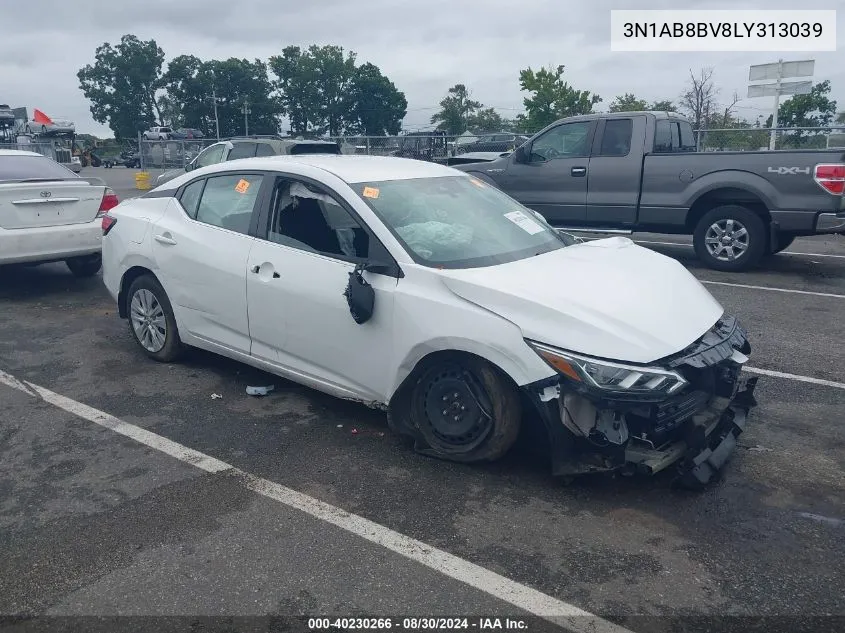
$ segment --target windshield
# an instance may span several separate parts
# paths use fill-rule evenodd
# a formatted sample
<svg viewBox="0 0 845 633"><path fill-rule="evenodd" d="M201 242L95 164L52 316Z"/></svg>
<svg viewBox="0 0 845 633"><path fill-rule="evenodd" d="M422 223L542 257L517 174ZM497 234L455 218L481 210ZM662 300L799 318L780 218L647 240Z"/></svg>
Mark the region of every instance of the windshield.
<svg viewBox="0 0 845 633"><path fill-rule="evenodd" d="M498 190L474 178L463 176L440 177L360 183L351 185L400 241L416 262L428 266L448 268L479 267L505 263L551 251L573 243L570 238L560 235L533 212Z"/></svg>

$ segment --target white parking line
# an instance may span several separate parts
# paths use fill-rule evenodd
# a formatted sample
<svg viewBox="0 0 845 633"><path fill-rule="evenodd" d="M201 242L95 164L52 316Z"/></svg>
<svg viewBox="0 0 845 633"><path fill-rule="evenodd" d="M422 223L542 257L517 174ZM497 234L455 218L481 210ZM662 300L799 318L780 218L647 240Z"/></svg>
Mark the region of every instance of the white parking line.
<svg viewBox="0 0 845 633"><path fill-rule="evenodd" d="M703 280L698 280L703 284L715 285L768 291L797 294L845 299L845 295L832 293L827 293L774 287L734 283Z"/></svg>
<svg viewBox="0 0 845 633"><path fill-rule="evenodd" d="M782 251L778 254L797 256L823 257L830 258L840 258L845 259L845 255L824 254L818 253L810 253L787 251ZM634 240L636 243L643 244L668 245L673 246L685 246L692 247L692 243L682 242L651 241L649 240Z"/></svg>
<svg viewBox="0 0 845 633"><path fill-rule="evenodd" d="M742 371L773 377L781 378L825 386L841 389L845 389L845 383L838 382L822 379L771 370L762 369L750 367L744 367Z"/></svg>
<svg viewBox="0 0 845 633"><path fill-rule="evenodd" d="M575 633L633 633L627 629L482 567L366 519L274 482L254 476L217 459L189 448L91 407L29 382L24 383L5 373L0 373L3 383L32 395L30 389L47 402L72 414L131 438L140 443L208 472L230 472L240 477L249 490L333 525L456 580Z"/></svg>

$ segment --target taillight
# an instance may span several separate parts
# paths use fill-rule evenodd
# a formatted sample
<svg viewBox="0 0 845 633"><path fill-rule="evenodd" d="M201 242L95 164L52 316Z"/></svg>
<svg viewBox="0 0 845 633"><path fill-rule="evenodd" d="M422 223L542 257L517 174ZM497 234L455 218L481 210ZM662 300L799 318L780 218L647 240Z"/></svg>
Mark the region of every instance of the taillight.
<svg viewBox="0 0 845 633"><path fill-rule="evenodd" d="M102 231L103 236L107 235L110 230L116 225L117 219L114 217L107 214L103 214L101 221L101 225Z"/></svg>
<svg viewBox="0 0 845 633"><path fill-rule="evenodd" d="M815 166L814 175L814 180L824 189L828 192L834 195L842 195L845 190L845 164L820 164Z"/></svg>
<svg viewBox="0 0 845 633"><path fill-rule="evenodd" d="M119 201L117 196L113 189L106 187L98 212L98 217L102 217L107 212L118 205Z"/></svg>

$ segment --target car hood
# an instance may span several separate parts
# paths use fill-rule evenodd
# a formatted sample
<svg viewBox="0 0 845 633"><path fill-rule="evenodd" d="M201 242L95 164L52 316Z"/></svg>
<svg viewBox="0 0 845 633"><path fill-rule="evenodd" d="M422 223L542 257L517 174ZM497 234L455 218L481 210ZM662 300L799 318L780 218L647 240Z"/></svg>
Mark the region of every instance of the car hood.
<svg viewBox="0 0 845 633"><path fill-rule="evenodd" d="M524 337L564 349L601 358L638 363L649 363L680 351L702 336L723 315L723 308L694 276L675 260L636 245L628 238L614 237L575 245L519 261L491 267L440 271L444 284L455 294L512 322L521 328Z"/></svg>

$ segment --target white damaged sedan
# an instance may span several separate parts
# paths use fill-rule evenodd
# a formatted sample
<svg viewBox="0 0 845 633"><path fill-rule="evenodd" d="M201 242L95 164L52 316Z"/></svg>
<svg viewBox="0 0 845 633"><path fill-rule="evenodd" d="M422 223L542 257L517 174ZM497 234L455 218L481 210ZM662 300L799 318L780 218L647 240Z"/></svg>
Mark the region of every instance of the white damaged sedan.
<svg viewBox="0 0 845 633"><path fill-rule="evenodd" d="M337 155L298 155L236 160L193 171L112 209L103 219L103 278L137 344L155 361L174 361L187 345L206 349L333 395L387 409L390 428L411 437L420 453L463 462L495 460L510 450L522 427L536 425L557 476L617 470L627 473L654 473L673 466L683 484L700 485L709 482L731 455L753 405L755 381L741 371L751 349L743 329L680 263L619 237L583 243L554 231L543 219L493 187L451 168L409 159Z"/></svg>

